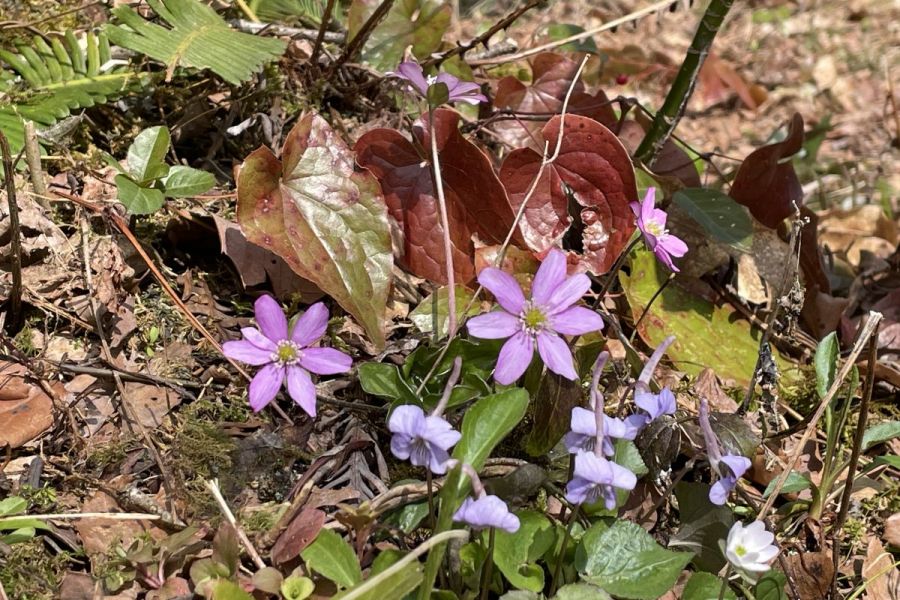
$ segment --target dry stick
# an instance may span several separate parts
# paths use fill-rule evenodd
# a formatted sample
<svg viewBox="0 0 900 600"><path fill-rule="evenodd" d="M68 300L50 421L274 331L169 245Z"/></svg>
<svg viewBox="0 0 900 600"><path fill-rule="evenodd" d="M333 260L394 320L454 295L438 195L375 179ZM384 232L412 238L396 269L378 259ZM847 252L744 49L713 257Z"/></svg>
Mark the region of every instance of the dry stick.
<svg viewBox="0 0 900 600"><path fill-rule="evenodd" d="M12 283L9 299L9 310L11 317L9 322L10 330L15 331L22 322L21 306L22 296L22 283L21 260L22 253L21 240L21 232L14 177L15 170L9 145L6 136L0 130L0 150L2 157L10 220L10 232L11 238L10 243L12 251L11 263Z"/></svg>
<svg viewBox="0 0 900 600"><path fill-rule="evenodd" d="M527 205L537 188L546 168L550 166L558 157L561 147L568 104L575 85L579 78L590 56L586 56L582 61L572 80L566 93L560 113L561 119L555 147L552 156L548 157L549 143L545 141L542 163L523 199L508 233L499 251L494 267L500 268L507 249L511 242L519 223L523 216ZM447 352L457 332L452 331L448 336L446 343L420 385L416 388L416 395L421 394L425 386L434 374ZM467 314L479 297L484 288L480 284L462 313Z"/></svg>
<svg viewBox="0 0 900 600"><path fill-rule="evenodd" d="M850 354L844 363L827 392L824 396L787 462L770 495L757 515L757 520L763 520L774 504L790 474L794 470L806 444L816 430L816 426L833 398L837 393L869 339L877 329L883 316L880 312L870 311L867 319L858 337Z"/></svg>
<svg viewBox="0 0 900 600"><path fill-rule="evenodd" d="M123 383L117 372L113 371L113 377L119 394L123 420L130 429L133 423L137 428L161 474L163 479L163 485L170 499L176 496L176 486L154 442L138 416L132 413L127 394ZM105 335L98 306L93 294L93 279L88 248L88 237L89 229L86 215L82 216L81 223L82 245L82 257L84 264L84 273L85 283L88 293L89 304L95 323L95 330L100 340L103 355L108 364L114 364L113 356Z"/></svg>
<svg viewBox="0 0 900 600"><path fill-rule="evenodd" d="M38 144L36 130L33 122L29 120L24 120L24 127L25 145L24 145L26 161L29 168L34 195L33 196L39 205L46 210L50 210L50 205L46 198L47 190L46 184L43 177L41 162L40 149Z"/></svg>
<svg viewBox="0 0 900 600"><path fill-rule="evenodd" d="M518 61L543 52L554 49L567 44L590 38L599 33L613 29L626 23L639 20L647 15L663 9L675 4L677 0L662 0L642 9L636 11L592 29L521 52L507 56L495 58L471 61L471 65L481 65L500 64Z"/></svg>
<svg viewBox="0 0 900 600"><path fill-rule="evenodd" d="M325 11L322 17L322 20L308 61L314 68L318 69L317 57L320 52L327 28L334 8L335 0L327 0Z"/></svg>
<svg viewBox="0 0 900 600"><path fill-rule="evenodd" d="M325 80L330 80L334 72L354 57L361 48L379 22L384 18L391 7L394 0L383 0L353 38L348 41L347 46L344 51L330 67L325 76Z"/></svg>
<svg viewBox="0 0 900 600"><path fill-rule="evenodd" d="M842 529L848 513L851 493L860 456L870 402L875 382L875 370L874 366L877 359L878 324L876 323L869 340L868 367L865 383L866 387L859 408L859 415L843 494L837 519L832 530L832 548L834 571L832 582L832 599L838 599L837 578L839 563L840 545L843 539Z"/></svg>
<svg viewBox="0 0 900 600"><path fill-rule="evenodd" d="M236 520L220 491L218 480L214 479L203 482L206 488L210 491L226 519L234 529L241 543L259 570L268 567L262 559L257 551Z"/></svg>
<svg viewBox="0 0 900 600"><path fill-rule="evenodd" d="M434 126L434 113L435 107L431 106L429 110L429 129L432 170L434 184L436 190L441 223L443 231L443 240L445 259L448 296L448 338L452 339L457 331L457 323L455 279L450 228L442 178L437 143L437 137ZM439 329L435 325L436 332Z"/></svg>
<svg viewBox="0 0 900 600"><path fill-rule="evenodd" d="M430 58L422 63L423 68L433 65L440 65L445 61L455 56L464 54L480 44L486 44L494 34L511 26L520 17L526 12L544 3L546 0L530 0L530 1L509 13L483 33L468 42L464 44L459 44L455 47L443 53L438 57Z"/></svg>

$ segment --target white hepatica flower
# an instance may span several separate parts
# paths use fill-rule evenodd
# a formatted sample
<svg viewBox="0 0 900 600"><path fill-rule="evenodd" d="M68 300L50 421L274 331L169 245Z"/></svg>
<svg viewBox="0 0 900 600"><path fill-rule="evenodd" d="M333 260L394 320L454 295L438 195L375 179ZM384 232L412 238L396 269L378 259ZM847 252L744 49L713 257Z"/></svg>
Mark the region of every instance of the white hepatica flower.
<svg viewBox="0 0 900 600"><path fill-rule="evenodd" d="M725 550L726 557L730 564L747 579L754 580L759 574L770 570L770 561L777 556L779 549L773 543L775 535L766 530L763 522L755 521L745 527L741 522L736 522L732 527L727 538Z"/></svg>

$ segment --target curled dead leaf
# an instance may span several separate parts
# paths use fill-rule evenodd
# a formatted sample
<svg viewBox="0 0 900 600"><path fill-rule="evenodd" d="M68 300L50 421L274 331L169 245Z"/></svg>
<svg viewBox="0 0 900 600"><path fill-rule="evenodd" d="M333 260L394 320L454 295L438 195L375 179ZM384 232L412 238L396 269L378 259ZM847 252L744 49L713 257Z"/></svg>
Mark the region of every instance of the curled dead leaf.
<svg viewBox="0 0 900 600"><path fill-rule="evenodd" d="M50 429L53 424L53 401L38 385L26 378L27 370L20 365L0 360L0 421L3 425L0 429L0 447L8 446L12 448L18 448Z"/></svg>

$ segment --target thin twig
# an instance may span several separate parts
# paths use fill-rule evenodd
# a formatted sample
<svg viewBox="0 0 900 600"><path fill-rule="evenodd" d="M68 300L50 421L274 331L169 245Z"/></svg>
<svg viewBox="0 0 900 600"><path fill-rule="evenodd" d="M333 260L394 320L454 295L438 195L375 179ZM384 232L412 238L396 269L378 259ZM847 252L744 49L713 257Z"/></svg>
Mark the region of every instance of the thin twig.
<svg viewBox="0 0 900 600"><path fill-rule="evenodd" d="M41 162L40 149L37 138L34 122L29 120L24 120L24 130L25 142L24 146L26 161L29 169L35 201L44 209L49 210L50 206L46 198L47 190L46 184L44 180Z"/></svg>
<svg viewBox="0 0 900 600"><path fill-rule="evenodd" d="M317 69L318 65L317 61L329 22L334 9L335 0L327 0L325 10L322 19L308 62L310 64Z"/></svg>
<svg viewBox="0 0 900 600"><path fill-rule="evenodd" d="M757 520L762 520L772 508L782 488L797 464L806 444L815 431L819 421L851 370L869 339L877 329L883 316L880 312L870 311L867 319L858 337L850 354L842 366L829 389L821 401L800 439L797 443L781 474L777 480L771 494L757 515Z"/></svg>
<svg viewBox="0 0 900 600"><path fill-rule="evenodd" d="M854 480L860 456L870 403L875 383L875 368L869 368L866 375L865 388L859 408L858 418L848 470L839 512L832 531L833 543L832 547L834 570L834 575L832 581L832 599L838 599L837 576L840 559L840 545L843 538L842 529L847 517ZM868 364L873 367L877 358L878 324L876 323L869 340Z"/></svg>
<svg viewBox="0 0 900 600"><path fill-rule="evenodd" d="M485 44L498 32L508 28L525 13L534 8L543 4L546 0L529 0L529 1L512 11L484 32L468 42L464 44L459 44L455 47L442 53L440 56L428 59L422 63L423 68L433 65L438 65L451 58L458 55L462 55L481 44Z"/></svg>
<svg viewBox="0 0 900 600"><path fill-rule="evenodd" d="M500 64L518 61L567 44L591 38L597 34L605 31L612 30L623 24L639 20L647 15L658 11L673 5L678 0L662 0L642 9L633 12L595 28L558 40L553 41L531 49L508 56L478 60L468 61L472 65L481 65Z"/></svg>
<svg viewBox="0 0 900 600"><path fill-rule="evenodd" d="M325 80L330 80L332 75L349 60L352 60L368 39L374 29L387 14L393 4L393 0L382 0L378 7L376 8L354 37L348 41L346 48L330 67L325 76Z"/></svg>
<svg viewBox="0 0 900 600"><path fill-rule="evenodd" d="M228 522L234 529L241 543L259 570L268 567L255 548L238 523L222 495L219 487L218 480L214 479L203 482L206 488L210 491L224 516Z"/></svg>
<svg viewBox="0 0 900 600"><path fill-rule="evenodd" d="M22 322L21 302L22 298L22 282L21 259L22 254L21 239L21 232L15 186L15 168L7 138L4 133L0 130L0 150L2 157L10 223L10 235L12 284L9 297L9 307L10 319L8 325L11 332L17 331Z"/></svg>
<svg viewBox="0 0 900 600"><path fill-rule="evenodd" d="M448 339L452 339L456 335L457 325L456 296L454 264L452 255L453 249L446 201L444 191L437 142L437 136L434 125L434 115L435 107L431 106L429 110L428 118L432 169L433 179L436 192L442 229L447 283L448 311Z"/></svg>

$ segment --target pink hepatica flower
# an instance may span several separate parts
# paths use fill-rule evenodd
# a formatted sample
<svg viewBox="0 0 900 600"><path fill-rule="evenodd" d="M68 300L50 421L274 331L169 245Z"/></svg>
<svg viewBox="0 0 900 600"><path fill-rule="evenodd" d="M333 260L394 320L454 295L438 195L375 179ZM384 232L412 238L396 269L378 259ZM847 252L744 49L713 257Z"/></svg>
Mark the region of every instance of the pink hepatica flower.
<svg viewBox="0 0 900 600"><path fill-rule="evenodd" d="M391 452L401 460L409 459L413 465L426 467L436 474L446 473L446 461L450 458L448 452L462 437L446 420L439 416L426 416L421 408L413 405L403 405L397 407L392 413L388 423L389 429L394 435L391 440Z"/></svg>
<svg viewBox="0 0 900 600"><path fill-rule="evenodd" d="M571 380L577 379L572 354L561 335L579 335L603 329L603 321L599 314L585 307L573 306L590 289L591 281L583 272L567 278L565 253L557 249L552 249L538 270L533 282L531 300L526 300L520 286L513 277L500 269L489 267L479 272L478 281L495 296L502 309L472 318L467 323L468 332L473 336L485 339L508 339L500 351L493 379L502 384L509 384L515 381L524 373L532 359L535 344L545 365L554 373Z"/></svg>
<svg viewBox="0 0 900 600"><path fill-rule="evenodd" d="M675 272L680 270L672 263L672 257L682 257L687 253L688 247L682 240L673 235L669 234L666 228L667 213L660 209L655 208L655 188L650 187L641 203L634 202L630 205L637 218L637 224L648 247L653 251L657 258L671 270Z"/></svg>
<svg viewBox="0 0 900 600"><path fill-rule="evenodd" d="M223 343L223 352L229 358L255 366L262 366L251 382L249 388L249 402L253 411L258 412L273 400L285 381L289 395L300 407L312 417L316 416L316 389L309 372L321 375L341 373L349 371L352 365L351 357L333 348L310 347L325 335L329 316L327 308L320 302L313 305L298 319L290 331L287 319L279 304L270 296L262 296L255 303L255 316L259 329L250 327L241 329L244 339Z"/></svg>
<svg viewBox="0 0 900 600"><path fill-rule="evenodd" d="M396 72L391 72L387 74L407 80L417 92L427 99L429 88L438 82L447 85L450 103L460 101L475 105L487 101L487 97L480 93L480 87L477 83L462 81L448 73L442 72L435 76L425 76L422 68L417 62L407 61L399 65Z"/></svg>
<svg viewBox="0 0 900 600"><path fill-rule="evenodd" d="M520 522L517 516L510 512L506 503L495 495L484 495L476 499L468 496L454 515L453 520L457 522L462 522L475 529L483 529L491 527L505 530L510 533L516 532L520 526Z"/></svg>

